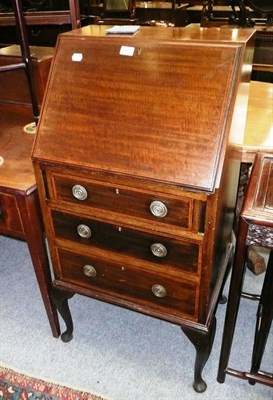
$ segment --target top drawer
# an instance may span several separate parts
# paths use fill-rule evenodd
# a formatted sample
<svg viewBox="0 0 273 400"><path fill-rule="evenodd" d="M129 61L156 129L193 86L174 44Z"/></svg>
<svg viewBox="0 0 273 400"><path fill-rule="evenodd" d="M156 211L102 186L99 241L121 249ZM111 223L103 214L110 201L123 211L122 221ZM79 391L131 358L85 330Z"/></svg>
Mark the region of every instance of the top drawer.
<svg viewBox="0 0 273 400"><path fill-rule="evenodd" d="M181 197L168 194L154 193L139 188L129 187L121 184L111 183L86 179L82 177L65 176L61 174L51 174L49 189L51 199L59 202L69 203L73 205L88 207L144 219L153 223L157 223L175 226L186 229L192 230L193 226L194 204L194 199L181 196Z"/></svg>

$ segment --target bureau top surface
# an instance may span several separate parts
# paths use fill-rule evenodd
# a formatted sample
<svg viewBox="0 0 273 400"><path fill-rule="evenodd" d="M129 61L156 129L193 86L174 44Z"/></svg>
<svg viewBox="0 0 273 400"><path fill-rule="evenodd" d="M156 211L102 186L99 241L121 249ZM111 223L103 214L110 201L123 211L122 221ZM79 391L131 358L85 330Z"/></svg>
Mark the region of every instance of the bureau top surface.
<svg viewBox="0 0 273 400"><path fill-rule="evenodd" d="M207 28L200 27L200 24L191 24L184 27L176 27L168 29L164 29L163 27L153 27L152 31L149 27L141 26L139 30L133 35L126 35L122 34L123 37L130 38L130 40L141 39L157 41L164 41L168 40L175 41L195 41L212 42L216 43L217 41L231 44L240 43L246 43L249 39L255 33L255 29L238 29L213 27ZM108 37L113 35L107 34L107 30L113 26L100 25L102 26L94 25L89 25L76 30L73 30L62 34L62 36L77 37L81 38L86 37ZM117 37L121 35L114 35Z"/></svg>
<svg viewBox="0 0 273 400"><path fill-rule="evenodd" d="M241 78L245 44L252 35L253 31L241 30L234 34L230 29L214 30L217 39L213 38L213 32L208 30L175 28L165 29L141 28L135 35L106 35L106 27L90 26L60 36L54 57L35 142L33 157L40 160L107 171L212 191L223 160L238 84Z"/></svg>

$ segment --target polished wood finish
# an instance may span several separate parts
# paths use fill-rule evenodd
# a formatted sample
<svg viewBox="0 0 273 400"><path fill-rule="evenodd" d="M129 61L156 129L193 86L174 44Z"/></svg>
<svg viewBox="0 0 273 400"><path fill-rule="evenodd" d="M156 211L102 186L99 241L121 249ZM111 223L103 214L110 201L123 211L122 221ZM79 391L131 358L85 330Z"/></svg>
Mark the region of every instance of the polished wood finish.
<svg viewBox="0 0 273 400"><path fill-rule="evenodd" d="M268 335L272 321L273 313L272 295L273 287L273 172L273 154L259 153L254 164L249 184L240 218L239 230L237 240L233 270L231 280L228 304L227 308L221 353L218 374L218 381L223 384L226 374L248 380L252 383L258 382L273 387L273 372L268 373L264 371L260 371L261 363ZM228 366L240 300L241 296L257 299L257 295L246 294L242 292L242 285L245 268L245 256L248 245L262 246L271 250L266 273L258 307L256 329L250 371L239 371L229 367Z"/></svg>
<svg viewBox="0 0 273 400"><path fill-rule="evenodd" d="M79 4L78 0L69 0L69 9L60 11L44 11L28 12L24 13L25 20L27 25L47 25L70 24L73 30L80 27L80 11ZM0 20L0 26L7 26L16 25L15 17L13 13L1 13Z"/></svg>
<svg viewBox="0 0 273 400"><path fill-rule="evenodd" d="M34 268L53 336L58 337L60 333L57 311L49 295L51 287L51 275L44 234L44 226L42 220L35 179L29 153L34 139L23 132L23 127L30 122L30 108L16 104L15 92L11 90L9 99L0 97L0 111L1 145L0 166L1 170L0 181L0 233L26 240L28 245ZM14 12L14 18L20 46L20 53L17 48L12 50L20 60L4 62L0 67L0 71L4 77L10 72L14 74L18 69L25 72L26 80L34 122L37 123L39 116L39 109L33 63L28 42L25 17L23 11L22 1L13 0L12 4ZM77 18L79 9L75 0L69 2L71 15ZM37 64L38 73L46 82L48 70L42 71L41 65ZM39 86L40 101L42 101L45 87L45 82ZM11 87L16 84L16 78L10 80ZM9 49L5 52L11 56Z"/></svg>
<svg viewBox="0 0 273 400"><path fill-rule="evenodd" d="M23 131L23 126L31 121L31 108L13 106L6 104L0 103L0 205L0 234L6 235L25 240L27 242L37 279L51 328L53 336L58 337L60 332L56 309L49 296L51 284L51 280L48 257L43 232L44 232L34 174L30 156L34 137L28 134Z"/></svg>
<svg viewBox="0 0 273 400"><path fill-rule="evenodd" d="M248 15L256 32L255 48L253 62L253 67L252 80L260 80L272 83L273 79L273 28L272 24L266 25L266 20L260 15L250 9L247 9ZM203 6L197 5L187 8L187 19L189 24L196 23L200 24L203 27L208 27L217 26L222 28L226 26L232 26L237 29L240 25L240 24L236 17L232 18L233 12L230 6L208 6L208 2L205 2ZM235 8L235 13L238 13L238 7Z"/></svg>
<svg viewBox="0 0 273 400"><path fill-rule="evenodd" d="M31 104L30 100L28 84L24 71L21 69L17 69L16 71L12 71L0 74L0 101L3 101L25 105ZM54 50L52 47L46 47L30 46L30 54L32 59L34 82L37 95L37 100L40 107L42 102L47 80L52 59ZM0 48L0 66L19 64L22 58L21 50L19 44Z"/></svg>
<svg viewBox="0 0 273 400"><path fill-rule="evenodd" d="M244 139L242 143L235 143L238 136L235 132L234 139L233 137L235 151L239 159L244 163L253 163L257 152L273 152L273 84L264 82L255 81L251 81L250 86L247 116Z"/></svg>
<svg viewBox="0 0 273 400"><path fill-rule="evenodd" d="M68 327L61 337L67 342L72 336L73 325L67 301L76 292L178 324L197 349L195 368L194 389L200 393L206 389L202 371L211 351L215 329L215 310L225 274L232 255L231 235L240 163L232 158L231 132L234 128L233 117L234 109L240 105L240 111L246 115L247 97L245 90L250 78L250 64L253 53L252 31L241 30L235 39L231 31L170 28L153 28L143 27L134 35L107 35L105 27L92 25L60 36L58 42L33 150L33 161L54 271L53 298ZM76 76L76 84L66 85Z"/></svg>

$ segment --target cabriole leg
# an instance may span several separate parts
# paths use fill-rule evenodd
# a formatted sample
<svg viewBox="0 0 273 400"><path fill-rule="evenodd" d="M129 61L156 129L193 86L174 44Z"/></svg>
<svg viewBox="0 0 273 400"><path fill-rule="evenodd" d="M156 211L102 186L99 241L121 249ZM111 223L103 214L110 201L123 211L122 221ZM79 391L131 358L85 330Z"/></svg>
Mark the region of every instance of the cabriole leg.
<svg viewBox="0 0 273 400"><path fill-rule="evenodd" d="M193 387L195 391L201 393L205 391L207 387L206 383L202 377L202 372L205 365L209 357L211 351L215 333L216 325L216 320L215 316L214 316L207 332L202 331L198 330L188 327L181 327L182 330L186 335L194 346L196 350L196 355L194 371L194 380Z"/></svg>
<svg viewBox="0 0 273 400"><path fill-rule="evenodd" d="M75 293L73 292L67 291L59 288L53 287L51 292L51 296L54 303L56 307L63 319L66 325L66 331L61 334L61 338L63 342L69 342L73 337L73 323L68 303L68 299L72 298Z"/></svg>

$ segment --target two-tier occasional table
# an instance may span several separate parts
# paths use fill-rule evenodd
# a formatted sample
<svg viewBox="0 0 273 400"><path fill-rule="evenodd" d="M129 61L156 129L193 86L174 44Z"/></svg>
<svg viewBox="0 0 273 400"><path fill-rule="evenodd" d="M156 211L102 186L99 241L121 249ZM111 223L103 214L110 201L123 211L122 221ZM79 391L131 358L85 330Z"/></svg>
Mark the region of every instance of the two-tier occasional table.
<svg viewBox="0 0 273 400"><path fill-rule="evenodd" d="M231 280L220 359L218 374L218 382L223 383L227 374L243 379L247 379L252 383L259 382L273 387L273 372L266 372L260 370L261 363L273 316L273 303L272 299L273 289L273 154L259 153L253 167L249 184L240 218L235 255L234 264ZM260 297L257 315L256 329L252 354L252 362L249 371L238 371L228 366L240 300L240 298L244 296L255 299L256 296L242 292L242 285L245 268L245 261L247 246L256 245L271 249L263 286Z"/></svg>

